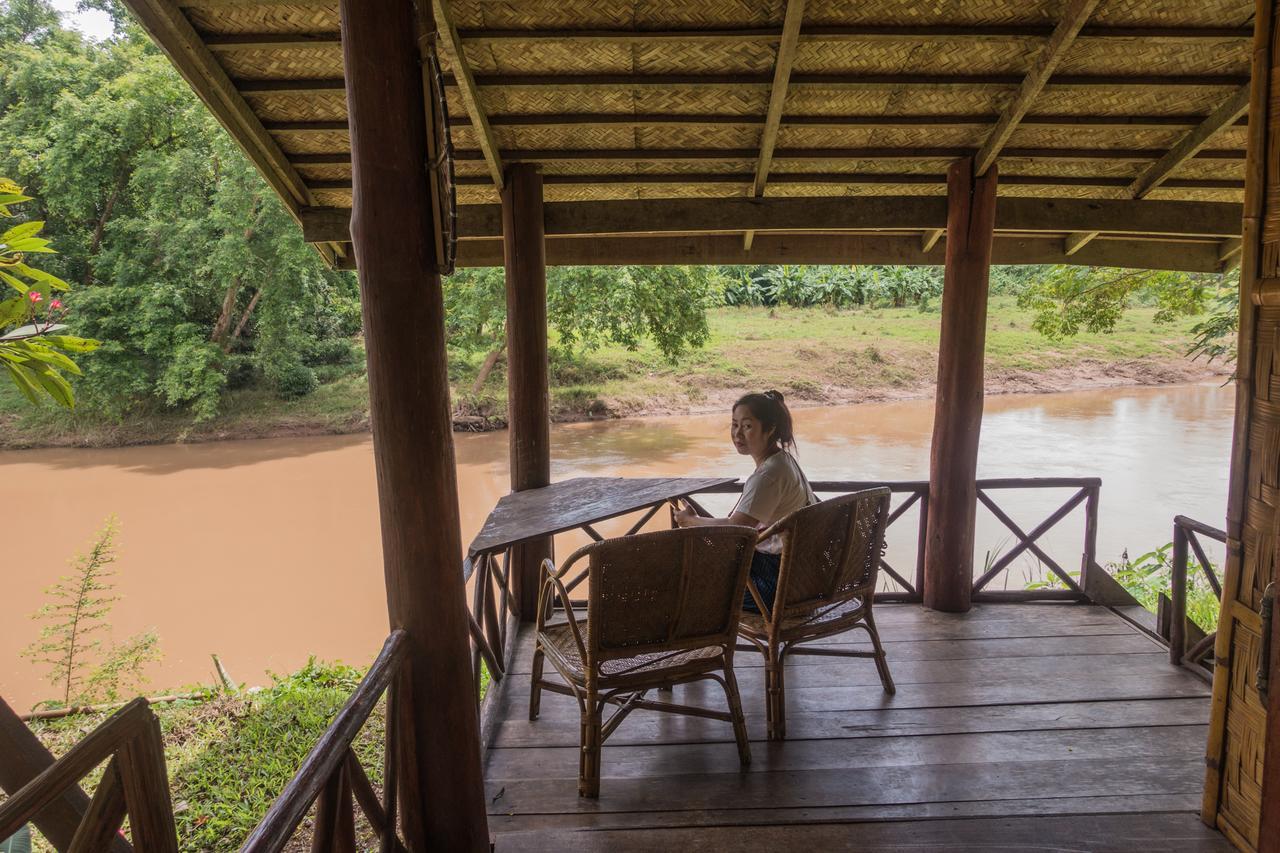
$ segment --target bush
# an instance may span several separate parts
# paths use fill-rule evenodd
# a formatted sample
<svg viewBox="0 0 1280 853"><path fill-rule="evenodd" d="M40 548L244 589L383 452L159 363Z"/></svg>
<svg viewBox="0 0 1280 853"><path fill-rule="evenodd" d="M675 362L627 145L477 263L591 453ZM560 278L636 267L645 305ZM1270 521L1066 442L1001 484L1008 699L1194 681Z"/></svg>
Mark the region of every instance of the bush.
<svg viewBox="0 0 1280 853"><path fill-rule="evenodd" d="M356 348L352 341L342 338L330 338L328 339L314 339L308 342L304 360L307 365L335 365L352 363L355 359Z"/></svg>
<svg viewBox="0 0 1280 853"><path fill-rule="evenodd" d="M319 384L315 372L309 367L299 362L287 362L268 369L267 376L278 396L283 399L295 399L303 397L313 392Z"/></svg>

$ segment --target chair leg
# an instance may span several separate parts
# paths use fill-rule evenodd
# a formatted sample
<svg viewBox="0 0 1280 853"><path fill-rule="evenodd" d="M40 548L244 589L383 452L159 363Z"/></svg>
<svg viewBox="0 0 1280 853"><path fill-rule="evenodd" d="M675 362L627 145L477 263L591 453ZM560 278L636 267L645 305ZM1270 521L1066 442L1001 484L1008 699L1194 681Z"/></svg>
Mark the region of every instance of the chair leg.
<svg viewBox="0 0 1280 853"><path fill-rule="evenodd" d="M767 738L771 741L780 741L785 739L785 694L783 654L778 646L770 644L767 650L765 670L766 682L766 694Z"/></svg>
<svg viewBox="0 0 1280 853"><path fill-rule="evenodd" d="M602 725L602 704L598 700L595 691L590 691L586 694L582 712L579 793L580 797L598 798L600 786L601 766L600 762Z"/></svg>
<svg viewBox="0 0 1280 853"><path fill-rule="evenodd" d="M871 612L868 610L865 620L866 626L872 642L875 653L875 661L885 692L891 695L896 694L896 688L889 670L885 653Z"/></svg>
<svg viewBox="0 0 1280 853"><path fill-rule="evenodd" d="M733 722L734 733L741 764L745 766L751 764L751 758L748 734L739 691L734 671L731 665L727 665L724 670L724 686Z"/></svg>
<svg viewBox="0 0 1280 853"><path fill-rule="evenodd" d="M535 639L535 648L532 662L531 687L528 717L530 721L536 721L540 713L540 700L542 689L544 655L540 644Z"/></svg>

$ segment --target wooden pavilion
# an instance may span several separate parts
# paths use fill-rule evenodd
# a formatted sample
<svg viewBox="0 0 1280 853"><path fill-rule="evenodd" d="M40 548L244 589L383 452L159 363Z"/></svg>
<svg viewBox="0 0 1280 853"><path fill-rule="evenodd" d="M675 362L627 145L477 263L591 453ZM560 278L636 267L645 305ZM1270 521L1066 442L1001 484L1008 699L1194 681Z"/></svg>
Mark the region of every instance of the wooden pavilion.
<svg viewBox="0 0 1280 853"><path fill-rule="evenodd" d="M672 843L707 848L956 846L1030 846L1065 838L1093 849L1216 849L1223 837L1187 817L1194 807L1240 849L1280 851L1280 690L1264 689L1280 658L1264 612L1280 521L1280 410L1275 406L1280 303L1280 109L1272 95L1276 0L948 0L924 3L835 0L511 0L125 0L128 7L261 171L326 260L360 272L391 637L366 681L248 845L278 850L316 799L316 849L345 849L354 798L389 848L449 850L511 849L643 849ZM886 619L888 639L919 672L912 695L881 706L846 669L805 668L802 731L745 778L726 772L705 725L642 728L600 805L580 805L560 770L576 746L567 718L521 723L519 677L527 684L527 619L545 539L512 546L509 564L483 558L466 564L476 598L467 606L452 449L439 273L456 265L506 265L513 490L544 487L550 482L545 270L547 264L945 263L938 390L930 482L893 485L921 513L919 571ZM1226 531L1229 553L1212 695L1181 669L1160 670L1137 632L1105 609L1105 579L1038 596L989 594L973 581L974 508L1011 483L975 481L989 264L1056 263L1242 273L1238 398ZM387 788L381 804L345 745L389 685ZM1069 506L1089 507L1081 569L1090 575L1098 481L1078 480ZM115 753L132 815L140 746ZM502 680L477 716L474 692L481 657ZM1002 666L983 659L1047 644L1059 651ZM1037 556L1042 525L1018 537ZM1068 601L995 605L1035 597Z"/></svg>

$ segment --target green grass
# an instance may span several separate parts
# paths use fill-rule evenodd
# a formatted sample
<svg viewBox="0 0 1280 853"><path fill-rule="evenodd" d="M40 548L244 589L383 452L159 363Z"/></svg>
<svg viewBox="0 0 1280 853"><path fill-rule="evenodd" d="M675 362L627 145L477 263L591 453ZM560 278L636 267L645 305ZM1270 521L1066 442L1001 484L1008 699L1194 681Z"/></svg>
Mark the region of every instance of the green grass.
<svg viewBox="0 0 1280 853"><path fill-rule="evenodd" d="M936 367L939 317L936 304L929 309L721 308L709 312L710 342L671 365L649 344L632 351L614 346L572 355L558 351L552 338L552 417L562 420L628 415L704 411L719 408L746 389L777 388L793 403L832 404L930 394ZM196 425L188 415L153 405L117 422L83 413L67 413L48 405L33 410L8 384L0 384L0 449L49 445L107 446L125 444L351 432L368 428L368 391L363 373L357 367L325 372L320 388L302 399L286 401L259 387L228 392L218 418ZM1128 372L1136 383L1152 379L1148 366L1161 377L1189 373L1183 355L1190 343L1193 318L1162 326L1153 322L1154 309L1129 310L1113 334L1084 334L1063 342L1050 342L1031 328L1029 315L1017 307L1012 297L996 296L991 300L986 344L988 381L995 387L1012 378L1047 377L1074 369L1092 373L1103 366ZM501 361L479 393L470 390L483 355L453 358L450 366L455 412L497 427L505 423L505 373ZM1070 387L1071 379L1059 377L1050 387Z"/></svg>
<svg viewBox="0 0 1280 853"><path fill-rule="evenodd" d="M182 851L236 850L299 768L301 762L359 683L363 671L346 665L310 662L302 670L276 679L272 686L252 693L216 694L206 701L183 701L153 705L161 724L180 847ZM55 755L63 754L109 716L105 712L31 723L34 731ZM380 790L385 713L381 702L359 735L354 748L374 787ZM83 788L93 791L102 769L84 779ZM309 838L306 827L298 835Z"/></svg>

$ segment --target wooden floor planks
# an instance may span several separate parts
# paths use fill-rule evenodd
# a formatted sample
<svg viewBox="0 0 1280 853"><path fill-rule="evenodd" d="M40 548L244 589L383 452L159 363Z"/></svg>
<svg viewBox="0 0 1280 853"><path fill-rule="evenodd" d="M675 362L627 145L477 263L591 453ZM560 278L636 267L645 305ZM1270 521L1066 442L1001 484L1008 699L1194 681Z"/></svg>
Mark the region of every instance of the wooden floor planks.
<svg viewBox="0 0 1280 853"><path fill-rule="evenodd" d="M1166 652L1107 609L1080 605L983 605L966 616L935 613L908 604L876 608L899 692L887 697L869 660L797 657L788 663L788 742L765 743L760 656L740 651L737 669L753 743L752 767L740 770L727 723L636 711L604 746L601 797L596 802L577 798L578 710L572 698L544 693L540 721L527 721L530 638L521 636L508 678L495 690L498 723L485 762L492 826L499 852L538 849L631 851L664 848L759 850L794 848L879 850L983 848L1121 850L1229 850L1197 817L1210 691L1200 679L1168 664ZM677 687L677 700L720 707L723 699L716 684Z"/></svg>

